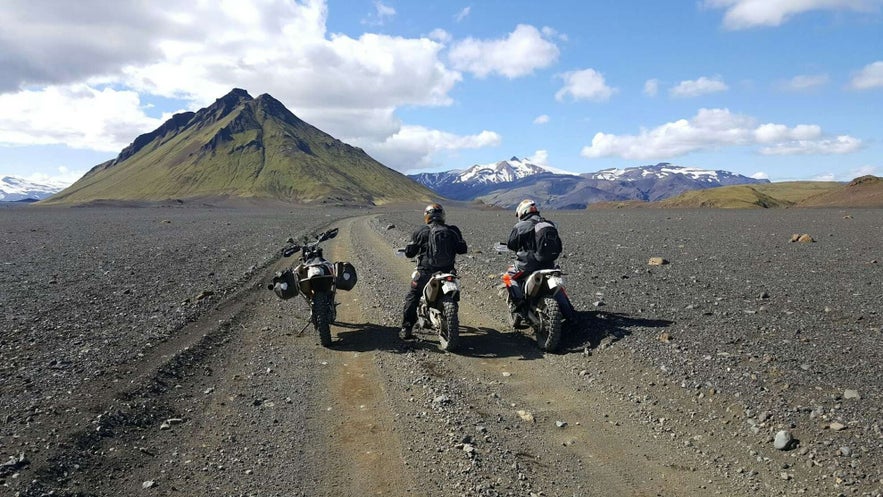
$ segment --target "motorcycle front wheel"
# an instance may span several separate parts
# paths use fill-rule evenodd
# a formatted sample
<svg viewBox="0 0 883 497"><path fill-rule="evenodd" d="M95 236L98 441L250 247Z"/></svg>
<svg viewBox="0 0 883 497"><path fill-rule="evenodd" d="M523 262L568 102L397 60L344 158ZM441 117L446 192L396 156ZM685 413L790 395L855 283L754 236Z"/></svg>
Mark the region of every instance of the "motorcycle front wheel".
<svg viewBox="0 0 883 497"><path fill-rule="evenodd" d="M313 323L319 336L322 347L330 347L332 342L330 328L330 321L329 319L333 305L333 300L331 292L318 292L314 294L312 301L312 307Z"/></svg>
<svg viewBox="0 0 883 497"><path fill-rule="evenodd" d="M443 309L443 317L440 328L438 332L440 344L441 348L446 351L452 351L457 347L459 340L459 330L458 303L452 299L446 298L442 301Z"/></svg>
<svg viewBox="0 0 883 497"><path fill-rule="evenodd" d="M535 327L536 341L541 350L552 352L556 350L560 342L562 325L562 315L557 301L552 297L545 297L543 300L543 307L536 309L540 320L539 324Z"/></svg>

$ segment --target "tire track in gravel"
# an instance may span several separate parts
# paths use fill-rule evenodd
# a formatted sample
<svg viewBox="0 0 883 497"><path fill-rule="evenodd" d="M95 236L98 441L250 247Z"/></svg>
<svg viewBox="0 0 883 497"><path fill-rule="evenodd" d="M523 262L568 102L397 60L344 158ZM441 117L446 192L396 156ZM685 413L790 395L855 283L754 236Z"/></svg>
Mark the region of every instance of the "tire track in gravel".
<svg viewBox="0 0 883 497"><path fill-rule="evenodd" d="M720 492L726 495L742 495L736 488L717 488L723 483L718 476L697 468L702 461L687 461L672 447L667 448L646 427L631 421L634 406L605 394L601 388L582 388L583 383L574 379L573 364L563 356L541 354L533 341L519 334L501 333L497 330L506 330L488 309L477 307L468 300L468 284L476 276L461 270L465 298L460 302L461 348L457 353L444 355L451 365L446 374L458 374L468 371L478 383L496 385L500 396L512 409L502 416L516 417L519 410L529 411L534 418L528 429L517 434L521 439L508 441L520 449L525 461L536 466L550 481L563 474L574 474L586 484L578 495L646 495L687 496ZM380 254L392 252L388 242L364 222L361 233L365 240L365 251ZM405 282L413 269L413 261L378 256L377 262ZM418 331L422 346L437 347L437 337ZM559 420L567 423L563 428L556 425ZM469 401L487 403L484 398ZM538 482L536 487L540 489L545 482Z"/></svg>
<svg viewBox="0 0 883 497"><path fill-rule="evenodd" d="M388 407L384 383L378 371L375 358L379 351L394 345L394 337L385 336L378 327L369 323L360 307L370 289L363 280L351 291L337 291L337 321L332 327L333 344L331 349L322 349L318 355L329 363L331 373L319 403L327 408L310 423L310 427L323 435L328 451L323 472L330 481L327 495L406 495L413 486L403 460L402 443L394 429L392 413ZM335 261L354 261L353 251L359 247L361 230L357 227L365 222L365 217L341 220L337 238L327 246L327 259ZM340 338L342 331L347 335L345 341Z"/></svg>

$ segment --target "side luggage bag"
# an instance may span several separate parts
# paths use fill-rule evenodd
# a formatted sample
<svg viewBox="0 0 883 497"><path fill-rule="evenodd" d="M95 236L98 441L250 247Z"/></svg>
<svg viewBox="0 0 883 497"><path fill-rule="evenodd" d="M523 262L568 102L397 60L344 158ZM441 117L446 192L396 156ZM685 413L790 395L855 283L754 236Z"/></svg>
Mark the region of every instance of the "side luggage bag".
<svg viewBox="0 0 883 497"><path fill-rule="evenodd" d="M297 282L292 270L289 268L284 271L276 272L272 280L272 284L268 285L268 286L276 295L279 299L286 300L295 297L298 293L298 287Z"/></svg>
<svg viewBox="0 0 883 497"><path fill-rule="evenodd" d="M350 262L335 262L336 285L337 289L348 291L354 287L357 281L357 276L355 268Z"/></svg>

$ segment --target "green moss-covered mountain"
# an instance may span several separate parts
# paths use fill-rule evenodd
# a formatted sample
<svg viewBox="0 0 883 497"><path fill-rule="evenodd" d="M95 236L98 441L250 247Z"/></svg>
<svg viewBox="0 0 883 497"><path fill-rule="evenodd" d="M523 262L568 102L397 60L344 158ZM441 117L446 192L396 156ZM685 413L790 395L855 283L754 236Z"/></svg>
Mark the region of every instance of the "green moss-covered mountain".
<svg viewBox="0 0 883 497"><path fill-rule="evenodd" d="M280 200L291 202L317 202L381 204L403 200L428 200L434 195L428 189L373 159L362 150L342 142L298 118L276 99L266 94L253 99L245 90L235 89L211 105L196 112L176 114L156 130L138 137L114 159L96 166L70 187L41 203L48 204L77 204L103 200L136 201L159 201L171 199L230 197Z"/></svg>

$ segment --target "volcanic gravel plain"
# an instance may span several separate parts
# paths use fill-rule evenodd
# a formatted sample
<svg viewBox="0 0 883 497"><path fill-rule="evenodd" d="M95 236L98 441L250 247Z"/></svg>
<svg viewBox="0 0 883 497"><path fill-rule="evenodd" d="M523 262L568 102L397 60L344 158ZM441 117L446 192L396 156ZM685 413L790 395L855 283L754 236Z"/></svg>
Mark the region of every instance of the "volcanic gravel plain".
<svg viewBox="0 0 883 497"><path fill-rule="evenodd" d="M624 209L544 212L561 230L566 252L560 260L578 317L567 324L559 353L541 353L529 330L513 331L506 325L504 300L496 286L511 257L492 248L506 238L515 220L512 212L448 206L448 222L461 228L470 250L457 260L462 283L460 350L445 354L431 332L417 330L417 340L403 342L397 337L402 301L414 262L393 255L421 223L422 205L369 208L319 207L227 207L179 203L161 206L56 208L21 206L0 208L0 496L60 496L666 496L883 495L883 333L883 209L680 210ZM338 226L339 237L324 243L326 258L353 262L360 278L352 292L339 292L333 347L320 347L301 299L280 300L265 288L275 271L295 262L278 255L285 239L314 233ZM794 235L809 234L814 242L791 242Z"/></svg>

